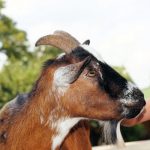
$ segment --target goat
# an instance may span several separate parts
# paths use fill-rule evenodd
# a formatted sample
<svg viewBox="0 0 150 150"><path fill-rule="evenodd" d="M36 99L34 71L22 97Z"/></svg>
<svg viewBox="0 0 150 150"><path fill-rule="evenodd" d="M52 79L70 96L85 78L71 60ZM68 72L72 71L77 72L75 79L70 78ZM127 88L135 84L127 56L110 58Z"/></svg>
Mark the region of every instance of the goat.
<svg viewBox="0 0 150 150"><path fill-rule="evenodd" d="M20 95L15 99L7 104L0 112L0 146L1 150L27 150L31 149L42 150L59 150L65 138L69 132L79 121L91 119L100 120L120 120L123 118L131 118L136 116L141 111L145 104L143 93L134 85L121 76L107 64L102 60L99 54L89 47L89 41L87 41L82 44L67 32L61 31L56 31L54 34L45 36L41 38L37 41L36 46L45 45L51 45L63 50L66 53L55 59L46 61L40 76L36 82L32 90L27 94Z"/></svg>

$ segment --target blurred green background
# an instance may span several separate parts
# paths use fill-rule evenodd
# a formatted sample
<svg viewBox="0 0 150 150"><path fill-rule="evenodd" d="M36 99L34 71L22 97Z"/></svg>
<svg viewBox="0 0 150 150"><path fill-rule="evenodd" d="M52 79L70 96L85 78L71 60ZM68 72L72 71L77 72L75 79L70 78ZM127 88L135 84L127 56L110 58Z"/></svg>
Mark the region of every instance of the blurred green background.
<svg viewBox="0 0 150 150"><path fill-rule="evenodd" d="M48 59L56 57L61 51L57 49L52 47L46 48L47 47L36 48L33 50L29 50L29 43L28 41L26 32L16 27L16 23L10 18L3 14L1 12L4 6L4 1L0 0L0 53L3 53L7 55L7 62L0 71L0 108L6 103L10 100L14 98L17 94L27 92L32 88L32 86L38 77L38 75L43 62ZM122 128L122 132L125 139L125 141L129 141L149 139L150 137L150 122L146 122L146 123L130 128ZM113 66L116 70L126 78L131 81L132 81L131 77L130 76L127 72L125 67L123 66ZM97 128L99 128L97 125L93 123L91 131L92 131L92 135L95 140L94 141L98 140L99 137ZM150 87L145 88L147 89L143 89L144 94L146 99L150 98ZM92 144L96 145L97 143L96 141Z"/></svg>

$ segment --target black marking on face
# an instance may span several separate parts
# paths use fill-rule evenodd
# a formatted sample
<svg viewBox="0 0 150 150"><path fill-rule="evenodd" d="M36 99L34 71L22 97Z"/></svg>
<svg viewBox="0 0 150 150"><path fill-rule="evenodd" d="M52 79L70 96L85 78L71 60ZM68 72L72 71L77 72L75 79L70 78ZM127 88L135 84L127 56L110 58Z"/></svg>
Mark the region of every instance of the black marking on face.
<svg viewBox="0 0 150 150"><path fill-rule="evenodd" d="M124 97L126 99L131 99L140 100L144 100L144 95L139 89L134 87L133 89L132 87L132 90L125 94Z"/></svg>
<svg viewBox="0 0 150 150"><path fill-rule="evenodd" d="M86 57L91 56L89 57L94 58L94 56L87 51L81 47L78 47L74 49L70 55L72 57L78 58L80 61L84 60Z"/></svg>
<svg viewBox="0 0 150 150"><path fill-rule="evenodd" d="M126 87L127 83L127 80L118 73L115 70L105 63L101 62L98 63L100 63L101 71L103 77L103 81L101 81L99 82L102 87L103 85L103 89L108 93L111 98L117 99L122 97L124 93L123 92Z"/></svg>
<svg viewBox="0 0 150 150"><path fill-rule="evenodd" d="M101 89L105 90L105 91L111 98L115 99L122 98L124 89L125 89L127 84L127 80L118 73L115 70L105 63L98 60L90 53L83 49L82 47L77 47L79 48L74 49L72 53L73 57L74 57L74 56L80 60L82 60L87 57L89 56L91 57L93 62L97 62L99 65L99 70L101 71L102 77L102 79L99 75L98 79L99 83Z"/></svg>

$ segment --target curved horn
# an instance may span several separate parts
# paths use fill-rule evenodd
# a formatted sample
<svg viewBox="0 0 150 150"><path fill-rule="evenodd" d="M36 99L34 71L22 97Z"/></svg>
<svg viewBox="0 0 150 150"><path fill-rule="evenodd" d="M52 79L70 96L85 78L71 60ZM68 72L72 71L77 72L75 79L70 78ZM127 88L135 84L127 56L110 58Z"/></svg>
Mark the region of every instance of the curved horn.
<svg viewBox="0 0 150 150"><path fill-rule="evenodd" d="M64 31L58 30L57 29L54 33L54 34L59 35L61 35L67 38L74 40L74 42L76 42L79 46L80 44L80 42L74 37L70 34Z"/></svg>
<svg viewBox="0 0 150 150"><path fill-rule="evenodd" d="M54 34L45 36L40 38L36 43L35 45L37 46L42 45L51 45L63 50L64 52L69 53L80 44L77 40L68 33L67 33L63 31L55 31Z"/></svg>

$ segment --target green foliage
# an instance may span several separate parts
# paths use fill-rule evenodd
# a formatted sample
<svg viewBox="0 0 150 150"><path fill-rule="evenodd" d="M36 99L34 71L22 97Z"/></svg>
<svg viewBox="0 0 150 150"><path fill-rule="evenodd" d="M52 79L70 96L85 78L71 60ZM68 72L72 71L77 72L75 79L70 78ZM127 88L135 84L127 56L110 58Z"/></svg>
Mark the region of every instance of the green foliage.
<svg viewBox="0 0 150 150"><path fill-rule="evenodd" d="M143 94L144 92L145 99L150 99L150 87L143 89Z"/></svg>
<svg viewBox="0 0 150 150"><path fill-rule="evenodd" d="M113 68L120 74L128 80L128 81L132 81L132 79L126 70L127 69L123 66L114 66Z"/></svg>
<svg viewBox="0 0 150 150"><path fill-rule="evenodd" d="M13 57L14 58L19 59L19 58L24 56L29 55L31 54L28 52L28 42L26 34L26 32L17 28L16 25L16 23L11 19L0 12L0 52L1 52L5 53L8 57L9 58ZM0 1L0 11L4 6L4 2L1 0Z"/></svg>
<svg viewBox="0 0 150 150"><path fill-rule="evenodd" d="M4 6L4 4L3 0L0 0L0 11Z"/></svg>
<svg viewBox="0 0 150 150"><path fill-rule="evenodd" d="M139 125L137 125L133 127L127 128L129 127L122 127L122 134L124 138L125 141L136 141L145 139L146 132L147 132L143 125L141 124Z"/></svg>
<svg viewBox="0 0 150 150"><path fill-rule="evenodd" d="M29 92L34 84L36 79L37 79L41 69L42 63L48 59L55 57L60 51L59 50L55 48L51 48L51 49L46 48L44 51L40 49L38 49L35 53L34 51L33 57L30 57L30 60L26 59L15 60L15 59L6 65L5 66L0 74L1 78L0 79L0 107L5 103L10 100L14 98L17 94L27 92ZM48 54L50 50L51 54ZM47 52L47 56L46 54Z"/></svg>
<svg viewBox="0 0 150 150"><path fill-rule="evenodd" d="M17 28L15 22L10 18L1 13L1 9L5 6L3 0L0 0L0 52L1 52L5 53L8 57L8 59L7 63L4 67L0 73L0 107L1 107L7 102L12 99L19 93L29 92L38 77L40 72L41 64L47 59L55 57L60 52L58 49L54 48L50 48L44 47L38 48L32 53L31 54L28 50L28 42L26 32ZM135 126L137 127L129 128L124 128L123 131L124 136L126 140L126 141L137 140L144 138L145 130L143 126ZM124 67L114 67L115 69L127 79L131 81L133 80L131 78ZM97 122L93 121L92 120L91 125L94 129L98 128L98 126ZM150 96L150 88L146 89L144 89L144 94L145 92L146 97ZM97 138L93 133L95 132L93 130L91 135L93 135Z"/></svg>
<svg viewBox="0 0 150 150"><path fill-rule="evenodd" d="M26 33L24 31L17 28L15 23L8 17L4 15L0 14L0 52L2 52L6 54L9 58L14 57L18 59L23 56L29 55L31 54L27 51L28 47L28 44L26 36Z"/></svg>

